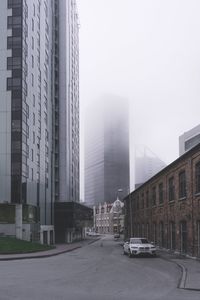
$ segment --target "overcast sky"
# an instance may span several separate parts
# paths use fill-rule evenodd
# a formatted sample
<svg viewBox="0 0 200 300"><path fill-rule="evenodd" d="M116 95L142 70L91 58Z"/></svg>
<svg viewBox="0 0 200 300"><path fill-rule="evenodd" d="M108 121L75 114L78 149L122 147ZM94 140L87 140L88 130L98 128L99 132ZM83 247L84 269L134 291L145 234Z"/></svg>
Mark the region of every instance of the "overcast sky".
<svg viewBox="0 0 200 300"><path fill-rule="evenodd" d="M147 146L168 164L178 157L178 136L200 123L200 16L200 0L78 0L78 7L80 23L80 93L81 113L88 101L93 101L104 92L113 93L123 97L127 97L131 103L131 136L137 144L143 144Z"/></svg>

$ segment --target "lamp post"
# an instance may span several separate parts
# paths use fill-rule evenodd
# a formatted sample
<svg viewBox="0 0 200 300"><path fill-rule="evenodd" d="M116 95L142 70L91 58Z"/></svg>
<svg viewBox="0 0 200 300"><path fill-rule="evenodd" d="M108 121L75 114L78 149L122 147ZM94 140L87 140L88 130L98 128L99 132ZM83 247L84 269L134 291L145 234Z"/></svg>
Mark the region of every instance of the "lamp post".
<svg viewBox="0 0 200 300"><path fill-rule="evenodd" d="M133 228L132 223L132 206L131 199L130 188L129 186L128 195L129 199L129 203L130 217L130 226L131 228L130 229L131 237L133 237L133 230L132 226Z"/></svg>
<svg viewBox="0 0 200 300"><path fill-rule="evenodd" d="M118 199L118 194L119 192L123 192L123 189L118 189L117 192L117 197Z"/></svg>
<svg viewBox="0 0 200 300"><path fill-rule="evenodd" d="M116 211L117 217L117 233L120 234L120 212L119 207ZM119 188L117 191L117 199L119 199L118 196L119 193L124 191L122 190L124 189Z"/></svg>

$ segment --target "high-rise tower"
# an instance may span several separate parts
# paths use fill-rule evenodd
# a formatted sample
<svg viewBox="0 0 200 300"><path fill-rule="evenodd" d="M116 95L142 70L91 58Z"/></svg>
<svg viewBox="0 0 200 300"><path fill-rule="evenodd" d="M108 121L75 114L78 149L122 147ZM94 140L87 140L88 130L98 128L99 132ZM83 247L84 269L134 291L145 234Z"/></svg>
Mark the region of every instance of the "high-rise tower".
<svg viewBox="0 0 200 300"><path fill-rule="evenodd" d="M49 227L51 232L54 219L54 201L79 201L79 89L78 72L78 20L75 0L0 0L0 37L1 41L0 48L1 57L0 62L0 137L1 141L0 152L0 199L1 209L7 209L11 212L16 205L21 206L23 224L21 225L23 234L27 232L26 239L36 238L43 225L46 236ZM29 229L25 228L25 223L29 224Z"/></svg>
<svg viewBox="0 0 200 300"><path fill-rule="evenodd" d="M88 107L86 121L85 150L85 202L91 206L100 203L106 202L111 203L116 200L119 188L121 191L119 196L123 198L129 192L129 117L128 102L126 99L110 95L108 95L101 98L99 102L95 103L94 107Z"/></svg>

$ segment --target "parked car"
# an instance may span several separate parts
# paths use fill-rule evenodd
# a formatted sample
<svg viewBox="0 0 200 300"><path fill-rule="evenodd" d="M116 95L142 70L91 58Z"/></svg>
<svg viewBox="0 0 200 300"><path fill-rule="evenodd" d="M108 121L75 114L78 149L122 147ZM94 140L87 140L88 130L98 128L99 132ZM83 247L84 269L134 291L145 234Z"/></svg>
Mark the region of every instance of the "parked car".
<svg viewBox="0 0 200 300"><path fill-rule="evenodd" d="M99 236L99 234L95 232L91 231L90 232L86 232L86 235L91 236Z"/></svg>
<svg viewBox="0 0 200 300"><path fill-rule="evenodd" d="M117 234L114 234L114 239L116 239L120 238L120 234L119 233L115 233Z"/></svg>
<svg viewBox="0 0 200 300"><path fill-rule="evenodd" d="M124 254L128 254L129 256L130 257L142 255L145 255L156 256L156 247L145 238L131 238L125 242L123 246L123 248Z"/></svg>

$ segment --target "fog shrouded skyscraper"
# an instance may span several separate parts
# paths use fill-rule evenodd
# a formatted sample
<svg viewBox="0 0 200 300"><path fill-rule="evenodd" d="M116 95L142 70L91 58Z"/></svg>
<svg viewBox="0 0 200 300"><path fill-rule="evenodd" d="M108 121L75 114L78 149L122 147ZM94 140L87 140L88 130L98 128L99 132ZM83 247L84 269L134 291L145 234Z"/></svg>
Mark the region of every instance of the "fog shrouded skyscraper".
<svg viewBox="0 0 200 300"><path fill-rule="evenodd" d="M129 112L127 99L111 95L106 95L99 99L98 103L91 105L86 112L85 139L85 202L90 206L105 202L111 203L115 201L117 197L118 189L122 190L119 195L122 199L128 193L129 185Z"/></svg>
<svg viewBox="0 0 200 300"><path fill-rule="evenodd" d="M164 162L146 146L140 146L136 145L135 148L135 188L137 188L148 180L161 170L166 167L166 163Z"/></svg>
<svg viewBox="0 0 200 300"><path fill-rule="evenodd" d="M45 225L45 231L49 230L47 226L53 224L54 217L53 212L54 202L73 201L79 201L79 79L78 18L75 0L0 0L0 37L1 41L0 48L1 57L0 62L0 136L1 143L0 150L0 204L12 209L17 203L23 207L23 223L25 218L27 224L32 224L28 229L23 227L23 232L28 231L26 239L33 237L35 231L39 232L38 225ZM1 210L5 209L1 205Z"/></svg>

